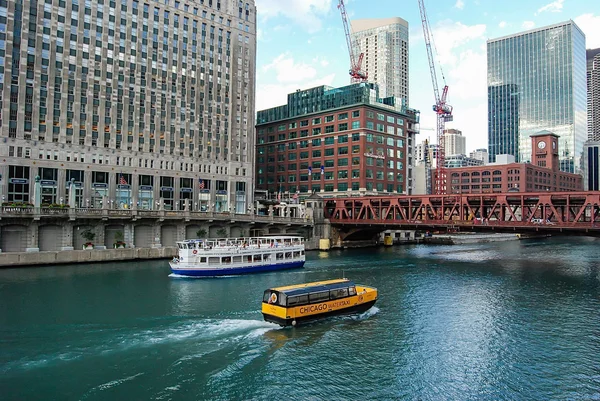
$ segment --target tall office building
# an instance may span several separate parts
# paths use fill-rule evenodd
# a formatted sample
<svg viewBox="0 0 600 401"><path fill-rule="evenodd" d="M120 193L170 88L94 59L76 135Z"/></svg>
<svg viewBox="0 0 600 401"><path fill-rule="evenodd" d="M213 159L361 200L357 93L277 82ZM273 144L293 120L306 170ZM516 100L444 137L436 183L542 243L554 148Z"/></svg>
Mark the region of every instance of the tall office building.
<svg viewBox="0 0 600 401"><path fill-rule="evenodd" d="M488 107L489 111L488 142L491 162L495 161L496 155L506 153L513 154L519 162L531 161L531 136L543 130L554 132L559 138L561 152L559 156L561 170L568 172L579 171L584 143L587 139L586 108L586 63L585 36L572 20L557 24L487 41L488 89Z"/></svg>
<svg viewBox="0 0 600 401"><path fill-rule="evenodd" d="M364 53L363 68L368 74L369 81L378 84L381 98L393 96L408 105L409 95L409 86L408 47L409 43L408 30L408 22L400 17L381 19L363 19L351 21L352 40L360 51Z"/></svg>
<svg viewBox="0 0 600 401"><path fill-rule="evenodd" d="M445 155L449 156L460 155L466 155L466 137L463 136L461 131L456 129L445 129L444 132L444 137Z"/></svg>
<svg viewBox="0 0 600 401"><path fill-rule="evenodd" d="M77 206L96 207L109 200L111 206L126 207L180 209L186 204L197 210L245 212L252 200L254 168L254 85L256 46L256 20L254 0L173 0L149 1L127 0L79 0L59 1L14 0L0 2L1 65L5 68L0 75L0 154L5 160L0 167L2 178L0 191L8 202L32 202L33 180L39 175L43 204L66 203L71 180L75 182Z"/></svg>
<svg viewBox="0 0 600 401"><path fill-rule="evenodd" d="M588 108L588 140L600 141L600 48L587 51L587 86L588 98L587 102Z"/></svg>

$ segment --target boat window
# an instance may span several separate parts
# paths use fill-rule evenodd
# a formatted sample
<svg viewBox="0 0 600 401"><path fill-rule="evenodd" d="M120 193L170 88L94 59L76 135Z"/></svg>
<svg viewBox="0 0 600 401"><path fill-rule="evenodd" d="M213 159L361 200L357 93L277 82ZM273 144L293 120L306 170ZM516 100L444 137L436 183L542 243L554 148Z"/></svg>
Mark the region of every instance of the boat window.
<svg viewBox="0 0 600 401"><path fill-rule="evenodd" d="M207 258L205 257L201 257L200 259L200 263L206 263Z"/></svg>
<svg viewBox="0 0 600 401"><path fill-rule="evenodd" d="M261 260L261 256L259 253L258 255L254 255L253 257L254 261L259 261ZM249 257L250 259L250 256Z"/></svg>
<svg viewBox="0 0 600 401"><path fill-rule="evenodd" d="M216 264L220 263L220 258L218 257L210 257L209 259L209 263L212 264Z"/></svg>
<svg viewBox="0 0 600 401"><path fill-rule="evenodd" d="M355 287L349 287L349 295L352 296L356 295L356 291Z"/></svg>
<svg viewBox="0 0 600 401"><path fill-rule="evenodd" d="M291 259L292 258L292 254L291 252L287 252L285 255L286 260L287 259Z"/></svg>
<svg viewBox="0 0 600 401"><path fill-rule="evenodd" d="M279 260L283 259L283 253L277 253L276 255L276 259Z"/></svg>
<svg viewBox="0 0 600 401"><path fill-rule="evenodd" d="M234 256L233 258L233 262L236 263L241 263L242 261L242 256Z"/></svg>
<svg viewBox="0 0 600 401"><path fill-rule="evenodd" d="M310 303L316 303L325 301L329 300L329 291L321 291L323 292L318 292L309 294L309 299Z"/></svg>
<svg viewBox="0 0 600 401"><path fill-rule="evenodd" d="M330 291L330 298L332 299L336 299L346 297L348 296L348 288L341 288L339 289L334 289Z"/></svg>
<svg viewBox="0 0 600 401"><path fill-rule="evenodd" d="M288 299L287 306L296 306L308 304L308 295L300 295L298 296L289 297Z"/></svg>
<svg viewBox="0 0 600 401"><path fill-rule="evenodd" d="M268 303L269 301L269 297L270 299L271 291L269 290L265 290L267 291L264 291L263 297L263 301L264 303Z"/></svg>
<svg viewBox="0 0 600 401"><path fill-rule="evenodd" d="M268 254L263 254L263 260L268 261L266 260L270 260L270 256L272 255Z"/></svg>
<svg viewBox="0 0 600 401"><path fill-rule="evenodd" d="M222 263L230 263L231 261L231 257L223 257L222 259Z"/></svg>
<svg viewBox="0 0 600 401"><path fill-rule="evenodd" d="M300 251L300 255L304 255L306 253L304 251Z"/></svg>

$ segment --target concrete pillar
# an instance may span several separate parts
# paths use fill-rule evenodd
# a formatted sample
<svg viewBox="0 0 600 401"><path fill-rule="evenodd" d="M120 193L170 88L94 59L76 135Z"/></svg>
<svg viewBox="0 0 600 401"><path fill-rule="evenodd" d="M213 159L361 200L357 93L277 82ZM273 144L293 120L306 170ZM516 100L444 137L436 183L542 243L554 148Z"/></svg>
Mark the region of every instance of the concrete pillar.
<svg viewBox="0 0 600 401"><path fill-rule="evenodd" d="M164 211L165 210L164 205L164 198L160 197L162 198L159 198L159 209L160 211Z"/></svg>
<svg viewBox="0 0 600 401"><path fill-rule="evenodd" d="M104 245L105 239L105 225L104 223L100 223L91 228L96 234L96 238L94 241L94 249L106 249L106 246ZM103 200L103 206L105 202Z"/></svg>
<svg viewBox="0 0 600 401"><path fill-rule="evenodd" d="M63 231L63 239L62 243L61 250L74 250L73 243L74 245L73 236L73 223L69 222L67 222L62 225ZM71 191L74 187L74 186L70 188Z"/></svg>
<svg viewBox="0 0 600 401"><path fill-rule="evenodd" d="M156 224L153 226L154 236L154 241L152 247L153 248L162 248L161 239L161 226L160 224Z"/></svg>
<svg viewBox="0 0 600 401"><path fill-rule="evenodd" d="M41 204L41 187L40 178L41 177L37 176L35 177L34 190L33 203L35 208L39 208Z"/></svg>
<svg viewBox="0 0 600 401"><path fill-rule="evenodd" d="M69 187L69 193L68 204L71 209L73 209L77 206L76 203L76 188L74 180L72 180L68 183Z"/></svg>
<svg viewBox="0 0 600 401"><path fill-rule="evenodd" d="M26 252L39 252L39 226L37 221L33 221L28 227L27 231L28 235Z"/></svg>
<svg viewBox="0 0 600 401"><path fill-rule="evenodd" d="M134 248L134 246L135 240L134 242L135 224L133 223L129 223L124 225L124 242L128 245L125 245L129 248Z"/></svg>

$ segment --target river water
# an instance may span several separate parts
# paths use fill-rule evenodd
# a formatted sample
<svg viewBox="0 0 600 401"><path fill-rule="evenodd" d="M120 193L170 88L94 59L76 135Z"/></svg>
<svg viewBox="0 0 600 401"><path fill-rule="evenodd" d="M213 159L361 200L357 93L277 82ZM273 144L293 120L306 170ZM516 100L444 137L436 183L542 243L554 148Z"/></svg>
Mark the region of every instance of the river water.
<svg viewBox="0 0 600 401"><path fill-rule="evenodd" d="M346 400L600 400L600 240L581 238L557 238L461 246L415 246L308 253L305 269L240 277L213 279L185 279L169 277L167 261L9 269L0 270L0 400ZM262 291L271 286L342 277L379 288L379 302L369 312L356 316L339 317L298 328L283 328L264 322L260 311Z"/></svg>

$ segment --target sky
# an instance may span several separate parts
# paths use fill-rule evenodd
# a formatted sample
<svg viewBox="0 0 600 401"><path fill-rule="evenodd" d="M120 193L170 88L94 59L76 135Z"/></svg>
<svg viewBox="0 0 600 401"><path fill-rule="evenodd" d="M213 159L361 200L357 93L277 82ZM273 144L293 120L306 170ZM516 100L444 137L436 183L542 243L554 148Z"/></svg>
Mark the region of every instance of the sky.
<svg viewBox="0 0 600 401"><path fill-rule="evenodd" d="M460 129L466 137L467 152L480 148L487 148L487 93L486 40L573 19L585 34L587 48L600 48L600 0L424 0L437 51L436 62L441 68L449 88L448 101L454 108L454 121L446 124L447 128ZM257 39L256 111L285 104L289 93L322 85L337 87L349 85L349 56L340 12L337 7L338 0L255 0L258 14ZM417 0L345 0L346 9L351 19L401 17L409 22L409 106L421 111L421 131L416 141L428 138L435 143L435 115L431 107L435 102ZM439 87L444 86L438 69Z"/></svg>

